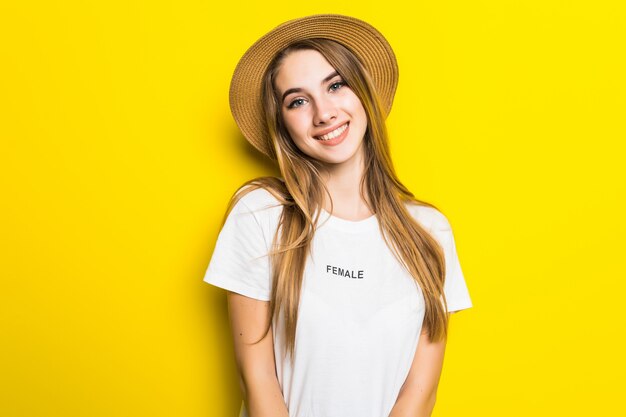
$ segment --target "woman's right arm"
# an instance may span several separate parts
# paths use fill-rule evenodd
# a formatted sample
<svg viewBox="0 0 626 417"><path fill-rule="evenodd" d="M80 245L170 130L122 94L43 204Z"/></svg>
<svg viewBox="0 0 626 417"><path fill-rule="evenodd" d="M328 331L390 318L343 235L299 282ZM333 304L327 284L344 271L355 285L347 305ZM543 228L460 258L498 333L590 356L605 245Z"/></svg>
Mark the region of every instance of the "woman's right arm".
<svg viewBox="0 0 626 417"><path fill-rule="evenodd" d="M288 417L288 411L281 391L276 373L274 353L273 335L271 327L266 337L257 344L251 344L263 335L269 320L268 316L269 302L247 297L231 291L227 291L227 299L236 360L241 388L249 417Z"/></svg>

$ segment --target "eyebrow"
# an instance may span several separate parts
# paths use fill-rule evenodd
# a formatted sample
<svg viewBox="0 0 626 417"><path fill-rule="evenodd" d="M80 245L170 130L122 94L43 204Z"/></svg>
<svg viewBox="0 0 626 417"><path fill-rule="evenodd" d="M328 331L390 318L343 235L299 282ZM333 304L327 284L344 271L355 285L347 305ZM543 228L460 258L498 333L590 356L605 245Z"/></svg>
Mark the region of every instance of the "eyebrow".
<svg viewBox="0 0 626 417"><path fill-rule="evenodd" d="M299 92L303 91L302 88L290 88L283 93L282 98L283 103L286 97L286 96L290 94L295 92ZM327 82L339 74L336 70L323 79L321 83L322 84L326 83Z"/></svg>

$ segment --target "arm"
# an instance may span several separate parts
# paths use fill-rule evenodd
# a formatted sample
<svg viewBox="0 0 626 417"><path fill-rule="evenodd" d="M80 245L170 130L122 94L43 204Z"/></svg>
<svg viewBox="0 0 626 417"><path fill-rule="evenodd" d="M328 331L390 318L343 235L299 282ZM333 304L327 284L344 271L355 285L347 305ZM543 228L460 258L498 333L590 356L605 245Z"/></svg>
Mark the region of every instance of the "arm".
<svg viewBox="0 0 626 417"><path fill-rule="evenodd" d="M406 380L401 389L398 397L389 417L429 417L434 409L436 398L437 389L442 369L446 343L445 339L441 341L434 343L429 340L425 330L422 330L413 362Z"/></svg>
<svg viewBox="0 0 626 417"><path fill-rule="evenodd" d="M239 374L239 380L249 417L288 417L288 411L277 378L275 366L273 338L271 329L266 337L257 344L251 344L262 336L268 321L269 302L253 299L234 292L228 291L228 304L236 361Z"/></svg>

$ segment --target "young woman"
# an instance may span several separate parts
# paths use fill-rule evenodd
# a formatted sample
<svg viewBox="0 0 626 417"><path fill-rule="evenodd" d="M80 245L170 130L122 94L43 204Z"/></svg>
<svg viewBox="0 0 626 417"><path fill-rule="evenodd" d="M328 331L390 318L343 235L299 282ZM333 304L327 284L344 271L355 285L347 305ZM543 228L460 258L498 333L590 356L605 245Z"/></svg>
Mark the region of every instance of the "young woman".
<svg viewBox="0 0 626 417"><path fill-rule="evenodd" d="M204 281L227 290L235 353L244 399L240 416L345 417L429 416L433 409L443 361L449 314L472 306L457 255L450 222L435 206L419 200L397 179L390 157L385 120L391 108L397 84L398 70L395 55L384 37L366 22L347 16L326 14L309 16L284 23L260 38L242 57L231 80L230 103L234 119L249 142L279 165L281 178L263 177L248 181L232 196Z"/></svg>

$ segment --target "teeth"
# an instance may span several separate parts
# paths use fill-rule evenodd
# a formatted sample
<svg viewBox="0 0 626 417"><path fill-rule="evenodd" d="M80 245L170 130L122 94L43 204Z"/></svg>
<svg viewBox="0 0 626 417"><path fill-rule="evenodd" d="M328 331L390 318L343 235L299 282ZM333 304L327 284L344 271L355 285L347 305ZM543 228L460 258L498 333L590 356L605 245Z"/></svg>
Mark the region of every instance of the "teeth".
<svg viewBox="0 0 626 417"><path fill-rule="evenodd" d="M316 139L321 140L329 140L334 138L340 135L344 132L347 127L348 124L346 123L333 131L326 135L316 137Z"/></svg>

